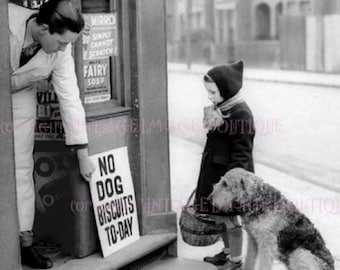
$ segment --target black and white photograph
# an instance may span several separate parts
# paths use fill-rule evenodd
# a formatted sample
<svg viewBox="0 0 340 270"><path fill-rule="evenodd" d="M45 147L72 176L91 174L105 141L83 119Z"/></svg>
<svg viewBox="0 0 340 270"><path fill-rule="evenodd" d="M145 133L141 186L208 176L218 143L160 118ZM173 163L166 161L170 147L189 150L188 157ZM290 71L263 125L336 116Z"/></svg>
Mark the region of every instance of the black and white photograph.
<svg viewBox="0 0 340 270"><path fill-rule="evenodd" d="M23 270L42 269L65 270L333 270L340 269L340 48L340 0L1 0L0 5L0 115L0 170L0 270Z"/></svg>

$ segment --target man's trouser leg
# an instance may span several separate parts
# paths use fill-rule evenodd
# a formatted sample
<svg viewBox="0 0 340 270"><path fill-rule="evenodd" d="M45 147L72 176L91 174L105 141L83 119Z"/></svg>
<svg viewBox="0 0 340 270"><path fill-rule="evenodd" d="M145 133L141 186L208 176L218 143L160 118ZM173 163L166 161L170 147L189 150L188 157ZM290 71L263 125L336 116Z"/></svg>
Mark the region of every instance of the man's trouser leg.
<svg viewBox="0 0 340 270"><path fill-rule="evenodd" d="M15 152L15 167L16 179L17 199L21 246L28 246L32 244L33 236L32 231L34 219L35 203L35 193L33 177L34 163L33 159L34 139L34 133L36 118L36 91L32 90L15 93L12 97L13 103L14 140Z"/></svg>

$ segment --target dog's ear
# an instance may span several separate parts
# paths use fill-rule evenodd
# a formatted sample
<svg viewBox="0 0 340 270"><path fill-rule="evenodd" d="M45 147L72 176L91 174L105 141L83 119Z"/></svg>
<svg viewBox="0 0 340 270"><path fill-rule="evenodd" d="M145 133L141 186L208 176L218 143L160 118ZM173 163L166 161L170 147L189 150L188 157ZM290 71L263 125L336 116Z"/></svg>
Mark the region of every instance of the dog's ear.
<svg viewBox="0 0 340 270"><path fill-rule="evenodd" d="M254 179L254 184L257 185L262 185L263 184L263 180L261 178L257 177Z"/></svg>
<svg viewBox="0 0 340 270"><path fill-rule="evenodd" d="M248 181L250 180L243 177L240 180L240 185L242 189L242 190L246 191L250 191L248 190L250 189L252 185L251 181Z"/></svg>
<svg viewBox="0 0 340 270"><path fill-rule="evenodd" d="M262 186L263 182L264 181L260 178L256 176L255 175L252 179L253 183L254 186L259 187L257 186Z"/></svg>
<svg viewBox="0 0 340 270"><path fill-rule="evenodd" d="M243 178L241 178L240 183L242 189L245 190L246 190L246 186L244 182Z"/></svg>

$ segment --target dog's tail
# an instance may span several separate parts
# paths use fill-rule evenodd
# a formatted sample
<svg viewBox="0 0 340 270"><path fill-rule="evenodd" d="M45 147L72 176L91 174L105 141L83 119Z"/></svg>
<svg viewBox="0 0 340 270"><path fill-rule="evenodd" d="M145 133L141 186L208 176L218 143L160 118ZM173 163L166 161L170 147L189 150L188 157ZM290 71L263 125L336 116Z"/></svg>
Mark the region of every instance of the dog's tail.
<svg viewBox="0 0 340 270"><path fill-rule="evenodd" d="M308 247L312 249L309 250L322 261L324 262L323 266L323 270L334 270L334 260L332 255L328 248L327 248L324 240L321 235L319 231L318 232L312 223L309 225L313 228L310 229L314 231L314 235L309 237L313 239L309 244Z"/></svg>
<svg viewBox="0 0 340 270"><path fill-rule="evenodd" d="M306 216L302 215L290 215L290 224L286 228L279 232L278 240L279 249L282 254L291 254L300 249L307 250L317 258L320 264L322 264L322 270L334 270L334 260L330 252L327 248L324 240L319 232L312 223Z"/></svg>
<svg viewBox="0 0 340 270"><path fill-rule="evenodd" d="M324 246L324 247L317 252L316 256L318 256L325 264L323 270L334 270L334 260L332 255L330 251Z"/></svg>
<svg viewBox="0 0 340 270"><path fill-rule="evenodd" d="M313 244L310 243L309 247L308 245L309 250L323 262L322 264L323 266L322 270L334 270L334 260L332 255L328 248L327 248L325 243L320 233L315 229L314 233L314 239L312 242Z"/></svg>

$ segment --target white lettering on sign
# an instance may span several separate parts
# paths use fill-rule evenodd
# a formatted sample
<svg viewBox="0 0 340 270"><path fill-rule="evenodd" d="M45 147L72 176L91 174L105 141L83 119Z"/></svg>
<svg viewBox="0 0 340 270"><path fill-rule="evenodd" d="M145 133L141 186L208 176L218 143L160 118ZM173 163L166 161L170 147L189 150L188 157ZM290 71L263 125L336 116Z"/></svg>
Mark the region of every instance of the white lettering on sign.
<svg viewBox="0 0 340 270"><path fill-rule="evenodd" d="M110 61L108 57L105 58L93 60L84 60L83 64L83 69L85 92L84 90L85 95L84 99L85 103L92 103L104 101L111 99L110 82Z"/></svg>
<svg viewBox="0 0 340 270"><path fill-rule="evenodd" d="M96 78L88 79L87 82L88 87L99 85L101 85L105 82L105 78L104 78L100 77L102 78Z"/></svg>
<svg viewBox="0 0 340 270"><path fill-rule="evenodd" d="M84 65L84 78L98 77L103 76L107 76L107 74L108 68L107 70L108 65L104 63L98 63L100 64L96 64Z"/></svg>
<svg viewBox="0 0 340 270"><path fill-rule="evenodd" d="M138 219L135 196L128 158L127 147L123 147L92 156L90 157L96 163L96 170L90 182L90 187L97 227L103 255L105 257L122 248L134 242L139 239Z"/></svg>
<svg viewBox="0 0 340 270"><path fill-rule="evenodd" d="M112 13L108 14L104 13L98 14L84 14L86 28L83 32L82 38L83 42L83 58L87 60L99 59L118 54L117 53L117 26L116 13Z"/></svg>
<svg viewBox="0 0 340 270"><path fill-rule="evenodd" d="M104 57L108 55L113 55L114 53L114 48L106 48L105 49L95 50L93 51L89 51L88 56L89 54L89 59L94 59Z"/></svg>
<svg viewBox="0 0 340 270"><path fill-rule="evenodd" d="M94 33L92 37L92 39L93 41L106 39L110 39L111 37L112 32L105 32L103 33Z"/></svg>
<svg viewBox="0 0 340 270"><path fill-rule="evenodd" d="M95 103L109 100L111 99L111 95L109 94L105 95L104 93L103 95L95 96L85 97L85 100L84 100L86 104L93 103Z"/></svg>
<svg viewBox="0 0 340 270"><path fill-rule="evenodd" d="M113 46L113 44L114 40L112 39L109 40L95 41L94 41L90 43L90 49L96 49L100 47L108 47Z"/></svg>
<svg viewBox="0 0 340 270"><path fill-rule="evenodd" d="M39 91L38 93L37 91L37 100L38 104L49 104L53 103L57 104L58 103L58 99L56 93L52 91L47 91L43 92Z"/></svg>
<svg viewBox="0 0 340 270"><path fill-rule="evenodd" d="M111 25L111 26L116 24L116 17L112 14L104 15L104 14L102 15L95 15L91 16L91 26L104 26Z"/></svg>

